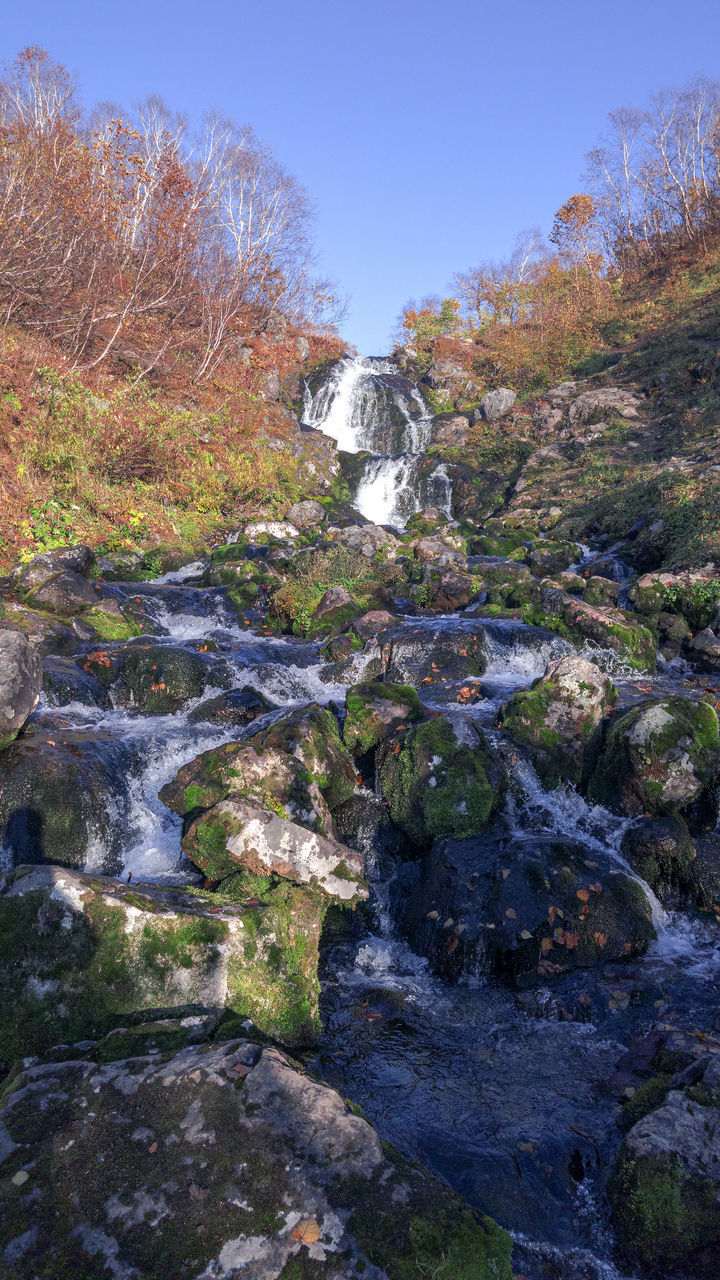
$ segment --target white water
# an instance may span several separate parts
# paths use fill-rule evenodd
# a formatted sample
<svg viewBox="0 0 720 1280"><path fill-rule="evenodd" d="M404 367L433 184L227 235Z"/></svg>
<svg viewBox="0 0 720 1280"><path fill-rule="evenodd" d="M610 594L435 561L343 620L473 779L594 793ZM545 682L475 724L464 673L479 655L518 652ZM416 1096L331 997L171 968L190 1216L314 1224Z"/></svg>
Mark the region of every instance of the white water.
<svg viewBox="0 0 720 1280"><path fill-rule="evenodd" d="M436 506L450 515L451 483L444 465L440 463L429 475L422 457L431 440L432 416L417 387L406 393L383 380L397 377L397 370L387 361L358 357L341 360L335 371L313 397L306 387L303 423L322 431L336 440L340 449L350 453L368 451L375 454L367 463L355 495L355 506L360 513L375 523L403 528L411 515L427 506ZM382 409L389 399L394 409L392 420L382 425ZM400 450L393 449L399 435Z"/></svg>

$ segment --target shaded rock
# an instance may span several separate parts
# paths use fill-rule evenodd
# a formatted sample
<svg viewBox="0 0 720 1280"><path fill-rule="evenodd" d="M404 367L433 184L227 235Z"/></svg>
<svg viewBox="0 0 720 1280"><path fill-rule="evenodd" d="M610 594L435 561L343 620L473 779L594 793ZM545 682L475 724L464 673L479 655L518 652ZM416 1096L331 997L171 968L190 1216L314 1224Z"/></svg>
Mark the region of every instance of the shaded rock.
<svg viewBox="0 0 720 1280"><path fill-rule="evenodd" d="M263 694L251 686L245 686L219 695L200 704L189 713L190 720L238 727L246 725L267 712L274 709L275 705Z"/></svg>
<svg viewBox="0 0 720 1280"><path fill-rule="evenodd" d="M212 881L219 880L239 867L261 876L276 875L295 884L317 886L329 897L349 905L368 895L363 878L364 870L362 857L337 841L310 830L275 812L249 804L243 799L232 796L213 807L191 825L183 841L183 848Z"/></svg>
<svg viewBox="0 0 720 1280"><path fill-rule="evenodd" d="M37 704L42 685L42 667L40 657L35 647L19 633L5 630L0 632L0 750L8 746L15 738Z"/></svg>
<svg viewBox="0 0 720 1280"><path fill-rule="evenodd" d="M93 586L81 575L69 570L63 570L46 579L28 595L27 602L31 607L45 609L62 615L71 616L93 607L98 602L99 588Z"/></svg>
<svg viewBox="0 0 720 1280"><path fill-rule="evenodd" d="M709 668L713 670L720 669L720 638L708 627L701 631L691 639L687 647L693 655L698 655Z"/></svg>
<svg viewBox="0 0 720 1280"><path fill-rule="evenodd" d="M586 602L591 605L599 605L608 604L616 607L619 597L620 583L606 577L593 574L585 582L583 597Z"/></svg>
<svg viewBox="0 0 720 1280"><path fill-rule="evenodd" d="M406 627L380 636L380 659L384 669L384 678L390 682L419 684L434 684L484 673L487 663L486 641L482 628L451 631L444 627Z"/></svg>
<svg viewBox="0 0 720 1280"><path fill-rule="evenodd" d="M469 1209L441 1180L401 1158L335 1091L314 1081L274 1048L262 1048L243 1037L125 1061L117 1056L98 1066L77 1049L71 1061L32 1065L6 1096L0 1116L7 1139L2 1174L10 1189L11 1207L0 1229L0 1247L9 1261L6 1280L24 1280L30 1274L99 1276L109 1258L115 1275L160 1280L187 1275L205 1278L246 1274L249 1280L266 1280L296 1274L307 1280L386 1280L443 1273L475 1280L511 1280L511 1238L489 1219ZM106 1056L113 1052L108 1039L101 1044ZM88 1176L99 1164L103 1177ZM17 1175L31 1169L28 1181Z"/></svg>
<svg viewBox="0 0 720 1280"><path fill-rule="evenodd" d="M354 619L352 625L352 631L364 641L373 638L386 628L391 627L397 623L397 619L386 610L371 610L360 618Z"/></svg>
<svg viewBox="0 0 720 1280"><path fill-rule="evenodd" d="M52 615L31 609L15 601L10 600L4 603L4 618L0 620L0 634L10 632L22 635L35 647L41 656L52 654L72 654L78 649L78 639L90 639L94 633L89 630L87 637L78 634L79 619L74 619L71 623L60 620Z"/></svg>
<svg viewBox="0 0 720 1280"><path fill-rule="evenodd" d="M91 868L111 874L118 871L122 829L117 820L118 780L126 787L126 776L135 766L133 745L108 732L71 729L42 729L31 726L2 756L2 784L0 788L0 842L9 852L14 864L53 862L72 867Z"/></svg>
<svg viewBox="0 0 720 1280"><path fill-rule="evenodd" d="M494 421L503 416L514 404L516 400L516 393L508 388L499 388L487 393L480 402L480 417L487 421Z"/></svg>
<svg viewBox="0 0 720 1280"><path fill-rule="evenodd" d="M402 726L424 718L425 712L413 686L392 683L366 682L350 687L346 694L346 716L343 729L344 744L352 751L363 754L390 736Z"/></svg>
<svg viewBox="0 0 720 1280"><path fill-rule="evenodd" d="M451 978L483 967L500 978L526 982L606 961L644 953L655 936L647 898L639 885L610 862L588 861L586 851L579 843L533 837L440 840L423 861L417 884L398 907L404 930L415 949L429 957L435 969Z"/></svg>
<svg viewBox="0 0 720 1280"><path fill-rule="evenodd" d="M673 908L691 905L710 905L712 894L707 902L702 891L700 869L696 864L696 850L686 823L677 816L665 817L643 818L628 828L623 837L621 851L628 864L648 883L665 905Z"/></svg>
<svg viewBox="0 0 720 1280"><path fill-rule="evenodd" d="M349 591L340 585L331 587L326 591L313 613L313 621L324 625L347 620L349 616L354 616L359 612L361 607L354 599Z"/></svg>
<svg viewBox="0 0 720 1280"><path fill-rule="evenodd" d="M43 663L43 689L51 705L62 706L75 703L107 709L111 707L111 699L103 684L94 676L71 659L62 657L49 657Z"/></svg>
<svg viewBox="0 0 720 1280"><path fill-rule="evenodd" d="M432 565L426 565L423 574L423 580L419 588L411 588L411 597L419 603L423 601L437 610L444 612L451 612L465 607L478 592L478 581L469 574L452 571L440 571Z"/></svg>
<svg viewBox="0 0 720 1280"><path fill-rule="evenodd" d="M528 749L543 781L548 785L557 785L565 780L578 784L582 777L585 746L608 712L617 701L617 691L609 678L595 665L574 654L549 663L543 676L534 682L530 689L516 693L499 714L504 730L515 741Z"/></svg>
<svg viewBox="0 0 720 1280"><path fill-rule="evenodd" d="M446 837L462 839L479 833L487 824L504 797L505 771L492 753L484 735L473 727L469 727L469 742L459 741L451 724L445 717L439 716L399 733L395 740L387 740L379 753L380 766L379 773L381 792L393 820L419 849L425 848L434 840Z"/></svg>
<svg viewBox="0 0 720 1280"><path fill-rule="evenodd" d="M213 663L211 657L180 646L152 644L138 644L129 647L119 655L119 680L129 695L133 705L151 714L165 714L172 713L203 693L208 686L229 685L231 676L223 663Z"/></svg>
<svg viewBox="0 0 720 1280"><path fill-rule="evenodd" d="M534 544L527 553L527 562L533 574L540 577L548 576L561 573L580 559L580 549L576 544L555 542L543 540Z"/></svg>
<svg viewBox="0 0 720 1280"><path fill-rule="evenodd" d="M617 718L609 728L601 756L589 782L587 795L615 810L632 815L641 813L666 814L686 809L701 793L711 780L718 747L718 720L714 709L708 703L696 703L686 698L672 698L667 700L644 702Z"/></svg>

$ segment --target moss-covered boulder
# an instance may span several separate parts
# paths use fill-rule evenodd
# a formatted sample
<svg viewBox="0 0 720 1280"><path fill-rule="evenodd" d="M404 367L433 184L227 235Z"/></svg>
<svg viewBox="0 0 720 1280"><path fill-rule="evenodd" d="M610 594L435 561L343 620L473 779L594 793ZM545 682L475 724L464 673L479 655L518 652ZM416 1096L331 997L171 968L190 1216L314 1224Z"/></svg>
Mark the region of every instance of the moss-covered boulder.
<svg viewBox="0 0 720 1280"><path fill-rule="evenodd" d="M511 1280L511 1239L494 1221L471 1209L431 1173L404 1160L333 1090L309 1077L273 1047L261 1047L244 1036L175 1050L123 1058L121 1044L102 1064L92 1060L92 1050L77 1049L71 1059L29 1065L6 1092L0 1117L5 1140L0 1158L5 1195L0 1240L6 1280L42 1275L59 1280L107 1275L109 1258L114 1274L155 1279L241 1275L292 1280L369 1276L381 1280ZM113 1051L110 1041L103 1041L105 1057Z"/></svg>
<svg viewBox="0 0 720 1280"><path fill-rule="evenodd" d="M630 1265L655 1274L681 1275L686 1280L708 1280L720 1274L720 1092L715 1071L712 1088L670 1089L661 1106L639 1120L626 1135L611 1191L614 1218L621 1248Z"/></svg>
<svg viewBox="0 0 720 1280"><path fill-rule="evenodd" d="M302 764L321 791L331 810L353 794L356 784L355 769L351 758L341 739L337 720L330 710L314 702L277 720L273 724L250 739L259 754L271 748L287 752Z"/></svg>
<svg viewBox="0 0 720 1280"><path fill-rule="evenodd" d="M500 712L500 720L505 731L513 740L528 750L544 783L552 786L568 780L576 784L581 781L585 748L605 716L618 699L617 691L608 677L595 665L574 655L549 663L543 676L534 682L530 689L516 693Z"/></svg>
<svg viewBox="0 0 720 1280"><path fill-rule="evenodd" d="M656 649L652 632L631 614L610 606L594 606L574 596L556 589L543 590L539 609L534 610L527 620L580 642L590 640L601 648L609 649L634 671L654 671L656 664Z"/></svg>
<svg viewBox="0 0 720 1280"><path fill-rule="evenodd" d="M42 664L36 648L18 632L0 631L0 751L10 745L37 704L42 684Z"/></svg>
<svg viewBox="0 0 720 1280"><path fill-rule="evenodd" d="M425 713L416 691L412 686L394 683L364 682L349 688L346 695L346 716L343 728L343 738L348 749L359 754L366 753L400 728L423 718Z"/></svg>
<svg viewBox="0 0 720 1280"><path fill-rule="evenodd" d="M544 577L561 573L580 559L581 553L580 549L576 544L552 541L548 539L536 542L527 552L526 561L532 573L538 577Z"/></svg>
<svg viewBox="0 0 720 1280"><path fill-rule="evenodd" d="M450 722L443 715L413 726L384 742L379 753L381 791L393 820L416 846L423 849L435 840L447 837L460 839L475 835L485 827L502 801L505 785L504 770L479 730L472 729L470 742L459 740Z"/></svg>
<svg viewBox="0 0 720 1280"><path fill-rule="evenodd" d="M19 868L4 877L0 891L0 1058L6 1061L31 1053L46 1045L72 1041L92 1035L135 1010L199 1006L209 1009L227 1008L252 1019L264 1033L290 1044L312 1044L319 1031L317 963L317 942L327 897L318 890L251 877L237 882L234 893L223 897L140 886L48 866Z"/></svg>
<svg viewBox="0 0 720 1280"><path fill-rule="evenodd" d="M697 799L713 777L718 747L718 720L716 712L709 704L684 698L646 701L617 718L609 728L602 753L587 785L590 798L620 812L633 815L642 813L665 814L684 810Z"/></svg>
<svg viewBox="0 0 720 1280"><path fill-rule="evenodd" d="M643 614L652 614L662 611L682 616L688 623L693 631L698 631L709 626L716 617L720 606L720 577L707 571L693 573L689 572L680 574L653 572L642 575L631 588L630 596L637 611Z"/></svg>
<svg viewBox="0 0 720 1280"><path fill-rule="evenodd" d="M504 981L528 983L610 960L621 960L644 953L655 936L649 903L640 885L609 860L588 859L586 848L572 841L504 837L439 841L422 862L419 878L400 903L401 926L416 950L428 956L435 970L450 978L484 967Z"/></svg>
<svg viewBox="0 0 720 1280"><path fill-rule="evenodd" d="M620 584L610 579L597 575L592 575L585 582L583 598L590 605L606 605L616 606L619 598Z"/></svg>

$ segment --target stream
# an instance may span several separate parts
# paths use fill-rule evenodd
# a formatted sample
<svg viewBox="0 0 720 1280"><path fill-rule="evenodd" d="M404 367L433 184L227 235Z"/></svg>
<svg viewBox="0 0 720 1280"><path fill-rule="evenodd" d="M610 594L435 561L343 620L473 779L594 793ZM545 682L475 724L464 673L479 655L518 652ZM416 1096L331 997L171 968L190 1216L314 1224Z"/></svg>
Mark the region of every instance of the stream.
<svg viewBox="0 0 720 1280"><path fill-rule="evenodd" d="M616 1268L604 1190L620 1143L618 1095L609 1086L629 1043L666 1013L677 1025L715 1027L720 952L715 925L663 910L648 888L659 938L641 960L603 965L525 990L511 991L492 983L481 967L455 985L437 978L394 928L394 866L368 821L365 850L371 887L370 908L356 914L348 931L325 941L321 956L323 1040L307 1059L309 1068L360 1106L380 1134L445 1178L460 1194L507 1226L517 1243L516 1270L531 1280L626 1280ZM280 710L241 729L193 720L193 707L222 689L210 682L200 698L172 716L147 716L134 710L45 695L32 719L36 732L70 744L93 740L113 785L106 821L112 829L113 866L105 867L102 823L86 867L145 881L186 882L195 874L180 849L180 822L158 799L158 790L202 750L255 733ZM469 706L454 701L458 683L418 690L426 705L449 714L459 733L478 722L511 762L505 821L513 839L534 840L553 835L580 841L592 855L627 870L618 849L627 821L583 800L570 788L545 792L531 767L517 760L495 726L498 708L514 690L529 686L550 659L571 651L567 641L514 620L483 621L468 611L440 617L402 619L411 644L423 648L423 629L484 629L490 654L481 701ZM342 709L346 685L361 679L373 646L357 658L341 682L313 643L264 633L263 621L244 626L228 603L224 588L199 586L200 563L151 583L112 584L118 601L139 603L145 615L144 636L208 653L209 669L230 670L233 686L253 686L283 710L315 700ZM412 512L433 504L449 511L450 485L441 468L428 469L423 460L430 419L419 394L407 392L386 361L343 361L334 379L306 403L306 422L336 437L343 449L370 453L355 501L365 518L402 527ZM682 665L641 680L616 667L611 673L628 705L654 688L693 695ZM565 1005L583 984L591 997L586 1020L566 1020ZM372 811L372 787L358 789Z"/></svg>

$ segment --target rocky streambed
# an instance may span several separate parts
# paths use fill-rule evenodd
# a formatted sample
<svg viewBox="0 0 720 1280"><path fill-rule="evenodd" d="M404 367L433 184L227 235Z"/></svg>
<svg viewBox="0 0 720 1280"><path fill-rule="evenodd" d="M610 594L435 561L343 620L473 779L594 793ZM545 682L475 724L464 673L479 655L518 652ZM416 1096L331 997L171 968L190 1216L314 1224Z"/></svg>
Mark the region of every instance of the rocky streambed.
<svg viewBox="0 0 720 1280"><path fill-rule="evenodd" d="M718 1110L720 1106L718 742L715 618L708 616L708 575L632 575L622 558L536 536L507 553L496 525L469 537L438 507L415 513L403 532L315 502L300 503L283 522L250 524L211 554L150 580L141 562L66 547L19 566L6 587L0 630L0 849L0 1048L5 1087L0 1113L1 1254L8 1277L230 1277L510 1280L606 1280L717 1276L720 1257Z"/></svg>

